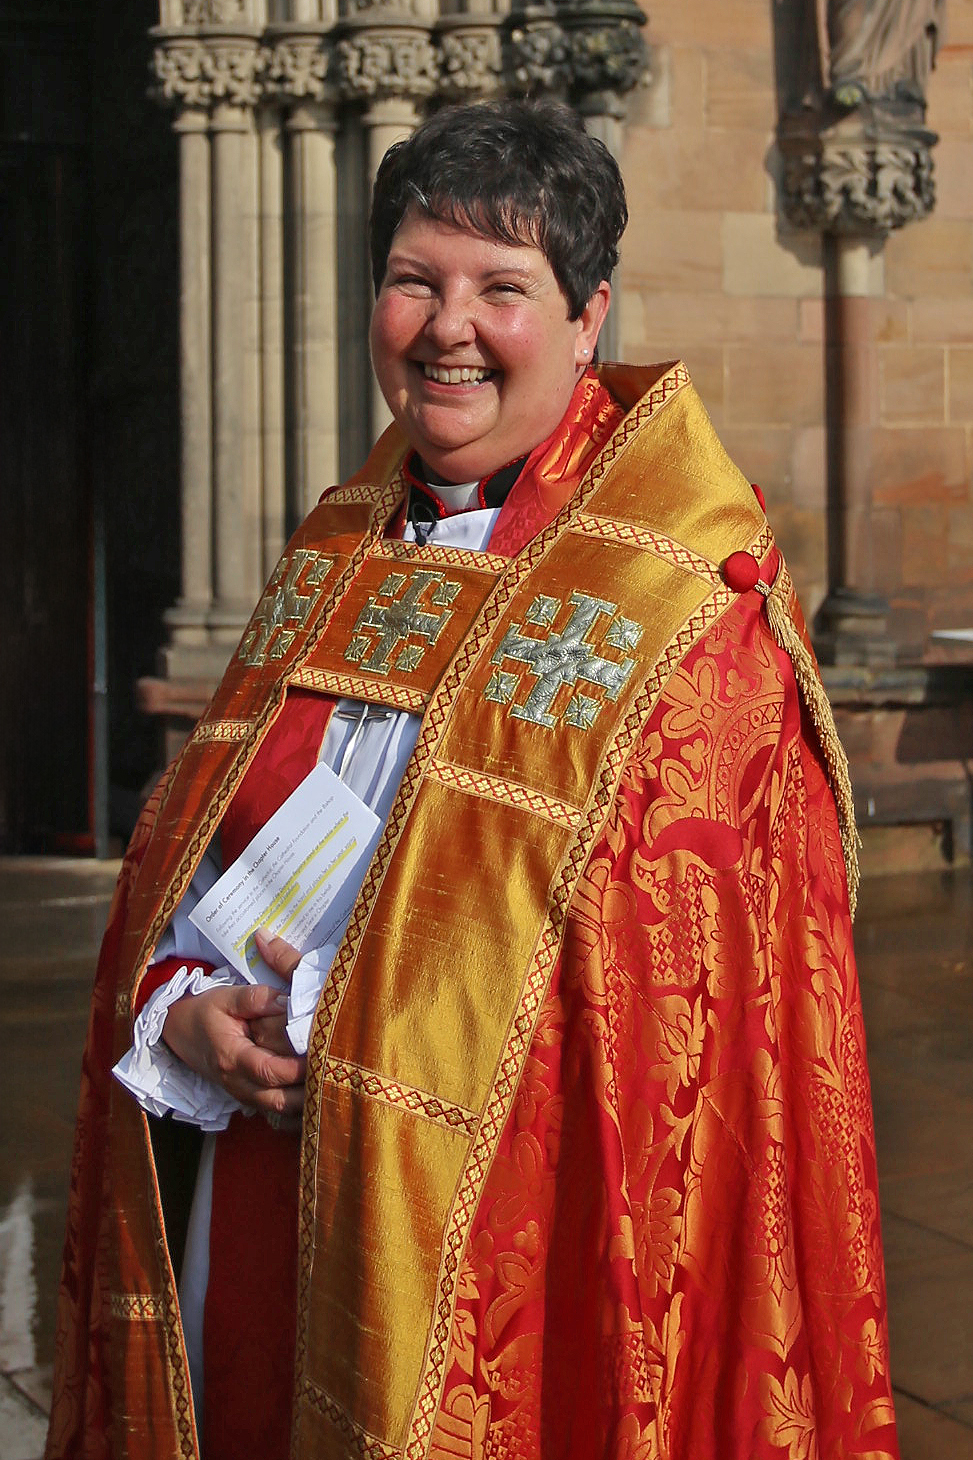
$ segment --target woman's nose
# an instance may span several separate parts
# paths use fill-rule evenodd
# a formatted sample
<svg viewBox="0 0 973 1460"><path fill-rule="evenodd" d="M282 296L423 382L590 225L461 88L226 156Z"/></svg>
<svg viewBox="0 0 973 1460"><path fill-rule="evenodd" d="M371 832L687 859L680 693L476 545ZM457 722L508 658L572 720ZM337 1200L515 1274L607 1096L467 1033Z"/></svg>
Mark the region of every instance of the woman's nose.
<svg viewBox="0 0 973 1460"><path fill-rule="evenodd" d="M461 295L442 295L435 300L426 325L425 333L440 349L471 342L476 335L475 315L472 302Z"/></svg>

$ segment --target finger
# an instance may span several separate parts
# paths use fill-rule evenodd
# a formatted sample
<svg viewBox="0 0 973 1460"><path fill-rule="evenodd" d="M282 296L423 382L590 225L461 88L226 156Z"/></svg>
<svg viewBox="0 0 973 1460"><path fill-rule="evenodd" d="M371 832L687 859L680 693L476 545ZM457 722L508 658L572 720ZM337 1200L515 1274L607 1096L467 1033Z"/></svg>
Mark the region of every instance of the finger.
<svg viewBox="0 0 973 1460"><path fill-rule="evenodd" d="M266 963L281 977L289 978L300 961L300 953L284 939L275 935L267 928L258 928L255 933L255 940L259 953Z"/></svg>
<svg viewBox="0 0 973 1460"><path fill-rule="evenodd" d="M284 1057L294 1056L294 1050L286 1032L286 1017L281 1015L266 1017L249 1020L250 1037L255 1045L272 1053Z"/></svg>
<svg viewBox="0 0 973 1460"><path fill-rule="evenodd" d="M235 1019L250 1021L267 1017L282 1016L286 1010L287 994L266 984L236 986L228 992L227 1010Z"/></svg>
<svg viewBox="0 0 973 1460"><path fill-rule="evenodd" d="M288 1133L299 1133L302 1127L302 1121L304 1101L304 1086L269 1093L261 1097L262 1105L257 1109L273 1130Z"/></svg>
<svg viewBox="0 0 973 1460"><path fill-rule="evenodd" d="M256 1103L256 1097L265 1092L302 1084L305 1076L306 1060L292 1053L288 1056L281 1056L260 1048L249 1041L238 1050L233 1070L226 1077L250 1089L249 1103Z"/></svg>

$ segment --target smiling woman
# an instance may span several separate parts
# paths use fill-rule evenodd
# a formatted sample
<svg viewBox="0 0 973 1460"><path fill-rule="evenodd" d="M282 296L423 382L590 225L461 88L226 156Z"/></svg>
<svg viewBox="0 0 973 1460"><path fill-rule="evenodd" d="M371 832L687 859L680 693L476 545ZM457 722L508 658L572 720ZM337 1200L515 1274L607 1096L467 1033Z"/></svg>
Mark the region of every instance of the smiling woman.
<svg viewBox="0 0 973 1460"><path fill-rule="evenodd" d="M371 240L376 295L371 355L395 421L353 479L325 493L279 563L214 701L135 832L102 952L84 1077L48 1457L183 1457L277 1460L500 1460L846 1460L895 1460L873 1141L849 911L858 880L848 775L789 581L757 494L728 460L681 364L594 366L627 209L617 165L565 107L504 100L438 113L386 156L376 181ZM366 870L340 891L348 916L300 949L260 934L259 952L291 996L243 983L189 919L197 904L291 794L306 826L320 813L306 777L323 761L385 826Z"/></svg>
<svg viewBox="0 0 973 1460"><path fill-rule="evenodd" d="M560 423L583 370L595 357L598 335L611 299L610 280L627 214L620 174L608 151L556 109L535 107L527 129L513 111L494 118L494 134L485 142L482 110L441 113L408 142L391 149L379 169L372 220L372 264L377 299L370 336L374 369L393 416L429 467L449 482L477 480L528 453Z"/></svg>
<svg viewBox="0 0 973 1460"><path fill-rule="evenodd" d="M544 253L533 243L510 244L428 216L412 206L396 230L379 290L370 334L373 366L394 418L429 468L450 483L478 480L524 455L558 425L593 350L610 301L610 283L602 279L576 320L569 317L570 306Z"/></svg>

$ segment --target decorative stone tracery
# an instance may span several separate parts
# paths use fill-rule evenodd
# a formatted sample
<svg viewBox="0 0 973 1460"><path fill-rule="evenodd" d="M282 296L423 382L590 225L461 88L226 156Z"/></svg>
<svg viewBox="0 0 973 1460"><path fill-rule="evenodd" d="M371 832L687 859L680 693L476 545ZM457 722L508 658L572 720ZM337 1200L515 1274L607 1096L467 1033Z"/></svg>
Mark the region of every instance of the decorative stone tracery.
<svg viewBox="0 0 973 1460"><path fill-rule="evenodd" d="M874 543L872 512L878 364L873 325L873 296L881 291L881 249L889 232L929 216L935 203L932 151L936 136L925 127L925 82L935 59L945 0L781 0L777 13L779 73L785 77L778 134L781 165L780 204L787 224L822 234L825 284L825 349L828 455L828 550L829 592L817 619L817 648L825 661L859 664L893 660L898 650L888 631L888 602Z"/></svg>
<svg viewBox="0 0 973 1460"><path fill-rule="evenodd" d="M336 13L331 0L161 0L153 61L155 96L172 110L180 148L182 471L182 595L167 617L170 642L161 653L163 679L142 686L147 707L162 711L193 682L202 703L207 687L218 677L290 530L323 490L351 468L387 418L383 400L364 386L364 333L368 310L365 240L367 185L388 145L412 130L423 111L447 101L472 99L502 92L554 94L579 106L590 128L617 151L626 96L648 69L643 16L634 0L559 0L513 11L505 0L486 7L466 0L339 0ZM339 415L339 368L347 374Z"/></svg>

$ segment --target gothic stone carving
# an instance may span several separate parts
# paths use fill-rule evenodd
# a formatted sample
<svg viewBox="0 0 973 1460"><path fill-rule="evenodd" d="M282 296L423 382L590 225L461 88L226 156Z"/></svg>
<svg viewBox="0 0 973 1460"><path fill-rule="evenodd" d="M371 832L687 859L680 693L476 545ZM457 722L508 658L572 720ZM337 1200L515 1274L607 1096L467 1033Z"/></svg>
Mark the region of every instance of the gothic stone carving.
<svg viewBox="0 0 973 1460"><path fill-rule="evenodd" d="M153 63L159 99L177 105L205 108L222 101L249 108L263 101L322 101L337 92L352 102L400 98L422 101L436 94L454 100L501 90L552 92L577 102L597 94L621 97L648 71L647 51L639 30L646 20L634 0L569 0L506 19L459 13L442 15L436 26L420 19L421 0L406 0L393 12L371 0L342 0L338 25L256 26L250 0L170 0L162 9L168 23L156 29Z"/></svg>
<svg viewBox="0 0 973 1460"><path fill-rule="evenodd" d="M800 153L785 155L782 185L784 209L795 226L830 232L862 235L883 234L928 215L933 209L935 198L929 143L921 138L910 141L847 142L829 141Z"/></svg>
<svg viewBox="0 0 973 1460"><path fill-rule="evenodd" d="M556 7L556 18L531 21L515 26L509 33L505 71L512 76L512 89L543 90L565 93L575 102L596 93L612 93L618 98L632 89L649 70L648 50L640 32L646 18L634 0L582 0L578 3L562 4Z"/></svg>
<svg viewBox="0 0 973 1460"><path fill-rule="evenodd" d="M350 97L372 100L391 97L427 97L436 90L438 76L436 52L425 32L405 31L390 33L383 31L379 33L366 31L343 37L336 45L337 74L343 91Z"/></svg>
<svg viewBox="0 0 973 1460"><path fill-rule="evenodd" d="M262 78L265 96L283 100L322 101L329 95L329 72L334 52L327 37L322 35L308 35L277 40L274 45L263 50Z"/></svg>
<svg viewBox="0 0 973 1460"><path fill-rule="evenodd" d="M509 32L505 70L512 90L561 92L568 88L572 80L571 51L569 40L560 26L550 22L543 21L515 28Z"/></svg>
<svg viewBox="0 0 973 1460"><path fill-rule="evenodd" d="M182 24L186 26L217 25L237 22L245 18L245 0L182 0Z"/></svg>
<svg viewBox="0 0 973 1460"><path fill-rule="evenodd" d="M254 107L260 95L259 76L260 57L256 43L233 37L208 39L205 43L197 40L170 40L156 47L153 57L153 68L159 84L157 91L158 98L166 102L202 108L220 100L243 107Z"/></svg>
<svg viewBox="0 0 973 1460"><path fill-rule="evenodd" d="M595 92L612 92L620 95L632 90L647 73L649 65L647 48L637 25L629 20L621 20L613 24L580 27L570 34L572 76L576 87Z"/></svg>
<svg viewBox="0 0 973 1460"><path fill-rule="evenodd" d="M820 44L832 96L841 104L854 105L866 98L896 98L919 103L924 108L925 83L934 64L945 0L829 0L825 11L819 7Z"/></svg>
<svg viewBox="0 0 973 1460"><path fill-rule="evenodd" d="M499 88L503 66L499 31L494 28L477 30L457 29L440 33L438 40L439 64L439 92L451 100L464 100L493 93Z"/></svg>
<svg viewBox="0 0 973 1460"><path fill-rule="evenodd" d="M790 111L780 119L778 138L783 160L781 200L785 214L793 224L827 232L879 236L929 214L934 206L932 149L937 137L925 128L924 85L935 59L943 0L824 0L816 7L818 58L806 58L804 83L791 91ZM780 11L778 52L792 50L786 25L796 26L801 15L793 3Z"/></svg>

